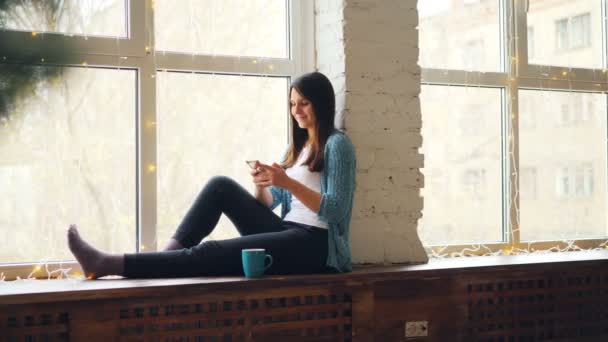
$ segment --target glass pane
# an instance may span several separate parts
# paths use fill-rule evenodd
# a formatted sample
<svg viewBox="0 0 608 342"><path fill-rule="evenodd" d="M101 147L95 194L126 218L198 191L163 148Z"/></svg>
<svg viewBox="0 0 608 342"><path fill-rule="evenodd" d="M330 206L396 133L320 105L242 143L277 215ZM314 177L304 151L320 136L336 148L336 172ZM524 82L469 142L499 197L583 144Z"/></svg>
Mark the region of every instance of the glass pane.
<svg viewBox="0 0 608 342"><path fill-rule="evenodd" d="M440 0L418 0L419 26L420 65L425 68L453 69L481 71L501 71L500 54L499 0L486 1L474 0L462 1Z"/></svg>
<svg viewBox="0 0 608 342"><path fill-rule="evenodd" d="M246 1L236 0L178 1L162 0L156 0L155 11L155 29L156 49L160 50L198 54L246 56L281 58L289 58L288 45L288 34L287 5L285 0L250 0Z"/></svg>
<svg viewBox="0 0 608 342"><path fill-rule="evenodd" d="M104 1L94 0L46 0L44 1L4 1L0 6L0 29L24 31L49 32L94 36L104 36L123 37L127 36L126 12L127 0L108 0Z"/></svg>
<svg viewBox="0 0 608 342"><path fill-rule="evenodd" d="M422 124L423 144L421 150L425 157L425 165L422 172L425 178L425 185L421 192L424 199L424 208L419 230L424 245L440 245L494 242L502 240L502 230L501 133L501 90L490 88L474 88L424 85L421 90Z"/></svg>
<svg viewBox="0 0 608 342"><path fill-rule="evenodd" d="M571 1L553 0L530 0L529 12L527 17L528 25L528 48L533 47L532 53L528 54L529 64L551 65L558 66L588 68L602 68L602 20L601 1L595 0L575 0ZM531 40L535 44L530 44Z"/></svg>
<svg viewBox="0 0 608 342"><path fill-rule="evenodd" d="M26 81L26 85L18 94L0 120L0 189L5 200L0 201L0 240L5 242L0 250L0 263L15 262L28 262L73 259L66 244L66 229L70 223L78 223L82 235L95 246L112 252L131 252L135 250L136 227L136 168L135 130L136 108L136 75L135 71L82 68L67 68L60 72L55 68L38 67L36 71L49 76L36 82ZM0 78L4 86L11 83L16 89L14 78L24 79L32 67L5 66L1 67Z"/></svg>
<svg viewBox="0 0 608 342"><path fill-rule="evenodd" d="M520 209L521 239L527 241L596 238L607 236L606 213L606 95L599 94L546 91L520 90L519 102L520 106Z"/></svg>
<svg viewBox="0 0 608 342"><path fill-rule="evenodd" d="M253 193L253 185L246 161L257 159L265 163L279 162L287 143L288 114L287 109L287 78L194 74L164 72L158 74L158 148L157 152L158 166L157 200L158 206L157 217L159 246L163 245L172 235L199 192L211 177L221 175L233 178ZM209 238L214 240L236 237L238 233L228 218L222 216L217 227Z"/></svg>

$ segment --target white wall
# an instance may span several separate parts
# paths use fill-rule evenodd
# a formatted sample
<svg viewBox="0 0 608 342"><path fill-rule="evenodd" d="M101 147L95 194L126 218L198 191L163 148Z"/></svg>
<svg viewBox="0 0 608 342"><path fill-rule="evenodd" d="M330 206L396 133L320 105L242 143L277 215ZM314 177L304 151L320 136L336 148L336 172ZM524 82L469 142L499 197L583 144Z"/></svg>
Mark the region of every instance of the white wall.
<svg viewBox="0 0 608 342"><path fill-rule="evenodd" d="M423 156L417 152L422 143L420 100L420 68L418 64L418 41L416 0L316 0L315 7L316 66L318 70L326 74L333 83L337 98L337 126L345 129L355 146L357 154L357 188L351 226L351 245L353 249L353 258L356 263L383 263L424 262L428 259L417 235L417 221L421 216L423 201L420 195L420 189L423 185L423 176L420 171L423 166Z"/></svg>

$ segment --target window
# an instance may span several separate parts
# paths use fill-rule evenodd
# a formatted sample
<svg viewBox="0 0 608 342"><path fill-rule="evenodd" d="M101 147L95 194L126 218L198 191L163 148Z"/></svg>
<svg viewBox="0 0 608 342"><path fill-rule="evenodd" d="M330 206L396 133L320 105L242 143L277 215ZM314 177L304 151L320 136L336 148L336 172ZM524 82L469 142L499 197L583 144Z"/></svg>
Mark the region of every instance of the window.
<svg viewBox="0 0 608 342"><path fill-rule="evenodd" d="M486 173L485 169L467 169L464 173L462 179L463 190L467 193L473 197L483 197L486 190Z"/></svg>
<svg viewBox="0 0 608 342"><path fill-rule="evenodd" d="M291 77L311 70L313 47L306 44L312 40L312 2L298 0L206 1L204 7L196 2L108 0L57 1L12 1L0 9L0 162L0 190L11 199L0 203L0 236L11 242L0 251L0 272L7 278L47 275L44 268L31 268L45 262L54 273L75 265L65 243L65 229L71 223L78 223L82 234L97 246L112 252L131 252L153 250L164 243L177 226L200 189L211 176L219 174L230 176L250 187L245 157L269 161L279 158L288 140L287 96ZM212 238L227 238L236 235L227 219L222 219Z"/></svg>
<svg viewBox="0 0 608 342"><path fill-rule="evenodd" d="M420 65L424 68L453 69L460 70L489 71L500 71L500 55L501 47L499 38L501 29L499 23L499 12L493 1L470 1L465 3L454 1L434 1L424 0L418 2L418 7L420 19L419 26Z"/></svg>
<svg viewBox="0 0 608 342"><path fill-rule="evenodd" d="M556 117L558 126L567 127L572 127L583 124L592 120L593 116L597 113L593 113L594 109L594 102L601 101L601 99L593 99L592 94L578 93L567 93L565 94L560 94L559 97L555 96L555 100L560 106L560 113Z"/></svg>
<svg viewBox="0 0 608 342"><path fill-rule="evenodd" d="M533 200L537 199L537 169L534 167L525 167L521 166L520 179L519 179L521 198L522 202L528 200Z"/></svg>
<svg viewBox="0 0 608 342"><path fill-rule="evenodd" d="M559 52L559 50L565 50L569 49L569 45L568 24L568 18L556 21L556 48Z"/></svg>
<svg viewBox="0 0 608 342"><path fill-rule="evenodd" d="M0 29L31 32L46 32L72 34L88 36L101 36L126 37L128 32L127 17L127 0L109 0L105 1L87 0L47 1L30 2L24 1L17 4L6 3L6 10L0 11Z"/></svg>
<svg viewBox="0 0 608 342"><path fill-rule="evenodd" d="M590 14L586 14L580 15L569 18L561 19L556 22L556 33L557 41L556 46L557 50L566 50L589 47L591 44L591 38Z"/></svg>
<svg viewBox="0 0 608 342"><path fill-rule="evenodd" d="M462 51L462 60L461 64L465 70L475 70L477 66L481 65L485 65L485 48L483 40L479 39L475 39L466 42Z"/></svg>
<svg viewBox="0 0 608 342"><path fill-rule="evenodd" d="M590 163L584 163L574 166L566 166L558 167L556 181L556 196L560 199L578 197L592 197L594 190L593 168Z"/></svg>
<svg viewBox="0 0 608 342"><path fill-rule="evenodd" d="M570 48L574 49L579 48L589 47L591 44L591 36L590 15L588 12L587 14L579 15L571 18L571 31Z"/></svg>
<svg viewBox="0 0 608 342"><path fill-rule="evenodd" d="M482 106L474 104L466 107L464 112L458 113L458 126L459 132L461 137L478 135L482 134L484 126L484 116L482 112Z"/></svg>
<svg viewBox="0 0 608 342"><path fill-rule="evenodd" d="M425 186L421 192L424 199L423 218L419 221L421 236L426 244L451 244L455 241L462 243L482 243L499 241L501 237L501 139L501 105L502 91L496 88L484 87L475 88L456 86L422 85L420 97L424 117L422 130L423 140L421 151L425 156L425 163L423 171L425 178ZM463 132L459 129L464 123L473 124L474 129ZM438 230L443 227L454 227L450 231ZM489 227L480 231L480 226ZM426 181L427 174L430 179Z"/></svg>
<svg viewBox="0 0 608 342"><path fill-rule="evenodd" d="M535 46L535 41L534 28L532 27L528 27L527 29L528 47L527 45L529 59L530 58L534 58Z"/></svg>
<svg viewBox="0 0 608 342"><path fill-rule="evenodd" d="M546 66L555 66L588 69L601 69L605 68L603 60L604 53L603 35L602 30L604 21L605 5L602 1L580 0L565 2L558 0L529 0L527 9L524 3L520 10L525 16L527 27L533 27L533 36L540 38L535 40L527 31L528 49L528 59L527 64L539 65L533 68L537 74L549 74L545 78L557 77L564 78L560 74L564 69L556 69L554 74ZM522 37L521 33L518 38ZM526 69L530 69L529 65Z"/></svg>
<svg viewBox="0 0 608 342"><path fill-rule="evenodd" d="M608 81L603 47L607 46L601 13L605 13L606 3L595 1L532 0L528 1L494 0L472 2L422 0L417 3L420 11L419 33L422 74L421 102L423 144L420 151L425 155L424 175L435 177L440 169L457 183L440 191L433 188L444 185L436 180L426 184L421 192L425 203L419 229L423 243L438 255L499 253L505 249L535 250L573 248L565 240L574 242L575 248L592 248L602 245L608 237L605 208L607 201L604 191L607 175L607 101ZM447 32L464 38L449 44L435 44L424 41L437 32ZM422 57L450 55L454 49L466 50L460 63L445 63L441 60ZM475 42L486 42L480 53ZM487 42L497 42L497 49Z"/></svg>

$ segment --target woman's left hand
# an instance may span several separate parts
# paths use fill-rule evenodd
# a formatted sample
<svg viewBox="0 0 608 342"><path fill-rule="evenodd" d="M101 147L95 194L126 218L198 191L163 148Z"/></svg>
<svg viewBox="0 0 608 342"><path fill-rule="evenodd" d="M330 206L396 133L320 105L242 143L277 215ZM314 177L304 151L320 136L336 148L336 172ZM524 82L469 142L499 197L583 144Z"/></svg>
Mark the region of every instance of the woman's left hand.
<svg viewBox="0 0 608 342"><path fill-rule="evenodd" d="M271 164L273 165L268 165L260 163L259 166L262 170L263 174L265 172L266 180L260 184L266 186L273 185L285 189L287 189L291 183L292 179L287 175L285 171L281 166L276 163Z"/></svg>

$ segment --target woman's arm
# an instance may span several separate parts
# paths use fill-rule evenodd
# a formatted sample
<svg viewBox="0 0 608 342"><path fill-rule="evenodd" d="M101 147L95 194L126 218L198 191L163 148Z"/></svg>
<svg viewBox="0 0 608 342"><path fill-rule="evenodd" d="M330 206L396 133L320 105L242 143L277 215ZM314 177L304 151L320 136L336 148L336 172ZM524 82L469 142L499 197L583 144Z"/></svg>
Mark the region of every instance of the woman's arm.
<svg viewBox="0 0 608 342"><path fill-rule="evenodd" d="M269 207L273 204L273 197L270 191L266 188L260 188L256 186L254 195L256 199L265 205Z"/></svg>
<svg viewBox="0 0 608 342"><path fill-rule="evenodd" d="M321 194L309 188L303 184L291 178L289 178L285 189L290 192L307 207L311 210L316 213L319 211L321 200Z"/></svg>
<svg viewBox="0 0 608 342"><path fill-rule="evenodd" d="M338 222L342 220L351 208L352 199L355 187L356 167L356 159L354 149L351 142L345 135L340 134L333 137L328 143L327 150L325 156L325 171L327 179L327 186L322 196L318 215L328 222Z"/></svg>
<svg viewBox="0 0 608 342"><path fill-rule="evenodd" d="M261 180L256 183L259 187L274 185L274 186L288 191L297 198L307 207L316 213L319 209L321 200L321 194L311 189L294 179L289 177L281 166L275 163L272 165L259 164L263 174L260 175Z"/></svg>

